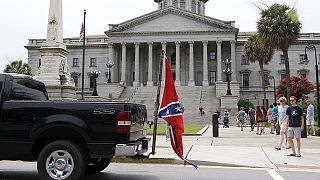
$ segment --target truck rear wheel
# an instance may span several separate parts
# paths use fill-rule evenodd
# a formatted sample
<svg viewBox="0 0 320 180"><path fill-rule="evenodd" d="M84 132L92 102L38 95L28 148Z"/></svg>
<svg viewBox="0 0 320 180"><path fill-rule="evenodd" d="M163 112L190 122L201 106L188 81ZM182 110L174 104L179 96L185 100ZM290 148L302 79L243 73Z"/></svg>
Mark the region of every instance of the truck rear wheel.
<svg viewBox="0 0 320 180"><path fill-rule="evenodd" d="M38 172L41 178L45 180L76 180L81 179L81 177L85 171L87 162L86 158L81 148L77 145L72 142L68 141L59 140L51 143L44 147L40 154L38 158L37 166Z"/></svg>
<svg viewBox="0 0 320 180"><path fill-rule="evenodd" d="M86 173L90 174L94 174L98 173L102 171L106 168L107 168L110 163L112 159L113 158L93 158L95 159L90 159L90 161L87 166L87 170Z"/></svg>

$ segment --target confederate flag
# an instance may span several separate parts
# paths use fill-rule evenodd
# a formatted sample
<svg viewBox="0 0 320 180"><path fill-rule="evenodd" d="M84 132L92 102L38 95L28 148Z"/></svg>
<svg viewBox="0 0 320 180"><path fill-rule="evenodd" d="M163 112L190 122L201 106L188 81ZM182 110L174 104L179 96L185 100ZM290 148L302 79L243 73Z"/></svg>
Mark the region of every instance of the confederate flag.
<svg viewBox="0 0 320 180"><path fill-rule="evenodd" d="M179 102L175 87L171 69L170 68L167 57L165 57L165 71L166 73L164 89L163 93L162 100L158 115L159 118L162 118L169 123L169 128L171 144L174 151L185 163L189 164L197 168L197 166L191 163L183 157L183 148L182 135L184 131L183 112L183 107L181 103Z"/></svg>

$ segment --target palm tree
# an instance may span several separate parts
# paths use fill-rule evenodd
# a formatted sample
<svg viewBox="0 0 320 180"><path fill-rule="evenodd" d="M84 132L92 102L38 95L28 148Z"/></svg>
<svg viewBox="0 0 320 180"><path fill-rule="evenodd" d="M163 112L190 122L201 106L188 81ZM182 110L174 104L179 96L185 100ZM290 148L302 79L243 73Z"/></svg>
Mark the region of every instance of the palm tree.
<svg viewBox="0 0 320 180"><path fill-rule="evenodd" d="M287 99L290 95L290 74L288 52L289 47L298 39L300 34L301 28L301 22L300 22L295 8L290 8L289 6L275 3L269 7L266 5L266 9L259 7L261 16L257 24L258 33L260 34L262 43L266 47L274 49L281 49L284 57L286 74L286 80L288 84L287 89Z"/></svg>
<svg viewBox="0 0 320 180"><path fill-rule="evenodd" d="M24 61L21 60L18 60L10 62L10 64L7 64L4 70L5 73L16 73L21 74L32 75L31 70L31 69L28 64L22 62Z"/></svg>
<svg viewBox="0 0 320 180"><path fill-rule="evenodd" d="M270 62L274 53L274 50L272 49L268 49L264 47L263 46L261 42L259 34L258 35L257 33L250 36L244 47L245 55L250 62L256 62L256 60L259 64L260 70L260 75L261 83L264 95L264 105L266 109L267 109L265 101L266 99L265 83L264 70L264 64Z"/></svg>

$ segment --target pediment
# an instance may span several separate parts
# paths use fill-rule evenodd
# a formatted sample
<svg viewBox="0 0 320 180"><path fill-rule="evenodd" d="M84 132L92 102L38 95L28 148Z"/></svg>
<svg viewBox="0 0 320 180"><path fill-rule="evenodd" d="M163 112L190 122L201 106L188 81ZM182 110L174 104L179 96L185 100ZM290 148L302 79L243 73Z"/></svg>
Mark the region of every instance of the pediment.
<svg viewBox="0 0 320 180"><path fill-rule="evenodd" d="M231 25L231 22L228 22L219 20L190 12L176 8L171 6L165 9L158 10L153 12L125 22L117 25L112 25L111 29L105 32L109 36L115 33L149 33L182 32L204 32L208 31L210 32L229 31L236 32L239 30Z"/></svg>

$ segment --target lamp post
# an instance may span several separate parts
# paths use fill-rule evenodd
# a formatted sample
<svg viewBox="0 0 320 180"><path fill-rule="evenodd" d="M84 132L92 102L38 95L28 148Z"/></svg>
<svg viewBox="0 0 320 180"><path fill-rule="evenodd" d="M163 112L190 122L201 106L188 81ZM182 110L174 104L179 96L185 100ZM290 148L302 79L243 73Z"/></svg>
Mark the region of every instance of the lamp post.
<svg viewBox="0 0 320 180"><path fill-rule="evenodd" d="M315 63L316 75L316 88L317 104L318 126L319 128L320 126L319 120L320 116L320 102L319 97L320 99L319 94L319 85L318 68L318 63L317 58L316 47L313 45L307 45L305 48L304 63L307 64L308 64L309 60L308 59L307 52L306 50L312 51L314 48L315 53L315 57L316 65Z"/></svg>
<svg viewBox="0 0 320 180"><path fill-rule="evenodd" d="M92 95L93 96L98 96L97 89L97 80L98 76L102 73L99 71L95 70L93 71L92 71L89 73L92 78L93 76L94 80L94 89Z"/></svg>
<svg viewBox="0 0 320 180"><path fill-rule="evenodd" d="M110 58L107 58L106 67L107 65L108 71L108 79L107 83L111 83L111 69L114 65L115 63L112 61L108 59Z"/></svg>
<svg viewBox="0 0 320 180"><path fill-rule="evenodd" d="M276 103L276 93L275 80L274 76L269 76L269 79L274 81L272 82L274 83L273 86L274 91L273 89L274 93L274 103Z"/></svg>
<svg viewBox="0 0 320 180"><path fill-rule="evenodd" d="M226 67L226 69L222 71L226 74L226 80L228 84L227 85L227 91L226 95L232 95L230 87L230 77L233 72L232 68L231 70L231 65L232 61L228 59L224 60L222 62Z"/></svg>

